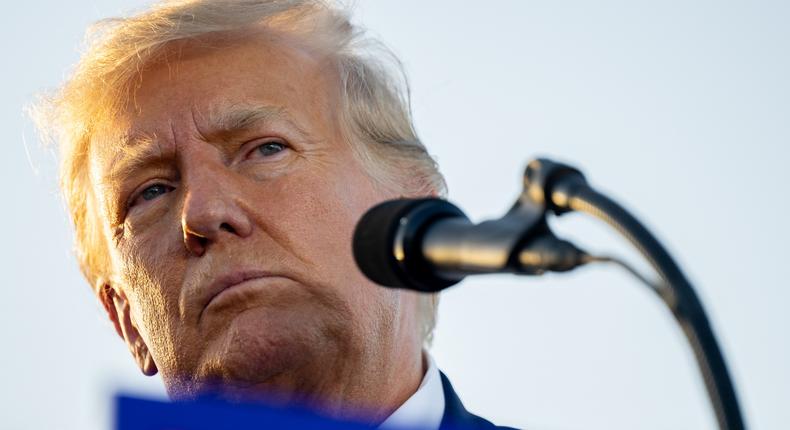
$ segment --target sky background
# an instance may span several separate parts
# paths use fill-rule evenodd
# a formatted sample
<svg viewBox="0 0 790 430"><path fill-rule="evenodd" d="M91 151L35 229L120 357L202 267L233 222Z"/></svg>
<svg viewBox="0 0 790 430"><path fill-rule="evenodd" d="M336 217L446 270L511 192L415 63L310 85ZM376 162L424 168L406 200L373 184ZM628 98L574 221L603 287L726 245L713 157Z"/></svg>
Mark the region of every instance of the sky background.
<svg viewBox="0 0 790 430"><path fill-rule="evenodd" d="M410 77L417 130L446 175L451 198L476 221L501 216L518 195L524 165L535 156L551 156L580 167L594 185L627 206L656 233L687 271L706 307L728 362L750 429L781 429L790 424L790 291L788 255L790 195L790 1L498 1L494 2L357 0L354 17L400 56ZM653 295L617 268L600 266L540 278L489 276L470 279L443 294L433 354L469 409L500 424L537 429L713 429L716 425L689 347L669 313ZM76 0L65 2L33 0L5 6L0 29L3 56L0 128L4 133L2 225L9 226L0 254L4 300L0 301L0 429L109 429L113 394L119 391L163 398L160 379L142 377L79 273L71 250L72 232L56 184L57 161L53 150L43 148L23 110L38 92L56 87L75 63L85 27L93 21L142 6L144 1ZM617 254L639 263L637 255L608 229L580 214L551 221L557 232L590 250Z"/></svg>

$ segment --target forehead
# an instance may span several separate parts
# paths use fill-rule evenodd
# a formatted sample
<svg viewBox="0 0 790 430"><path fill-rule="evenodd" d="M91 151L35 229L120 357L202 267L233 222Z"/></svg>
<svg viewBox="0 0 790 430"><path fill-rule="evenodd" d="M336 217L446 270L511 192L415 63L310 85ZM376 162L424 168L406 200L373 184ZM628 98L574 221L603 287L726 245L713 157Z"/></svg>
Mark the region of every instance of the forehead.
<svg viewBox="0 0 790 430"><path fill-rule="evenodd" d="M117 146L170 134L185 124L192 123L198 129L232 121L243 122L244 116L256 114L250 111L264 106L266 111L285 113L297 126L301 125L318 133L334 133L337 120L334 115L338 101L336 73L327 56L311 50L301 41L284 36L262 33L243 36L203 38L172 43L157 60L144 68L137 78L137 83L124 110L105 125L104 129L91 147L91 152L100 156L119 154Z"/></svg>

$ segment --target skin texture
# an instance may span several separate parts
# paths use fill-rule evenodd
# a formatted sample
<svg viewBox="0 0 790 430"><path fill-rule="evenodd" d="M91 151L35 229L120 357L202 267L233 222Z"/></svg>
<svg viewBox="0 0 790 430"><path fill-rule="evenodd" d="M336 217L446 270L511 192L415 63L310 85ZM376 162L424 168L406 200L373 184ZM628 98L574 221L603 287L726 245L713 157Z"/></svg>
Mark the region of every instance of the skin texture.
<svg viewBox="0 0 790 430"><path fill-rule="evenodd" d="M160 373L171 398L180 399L209 395L234 400L307 405L334 417L380 422L415 392L424 372L416 316L416 295L375 286L356 269L351 253L351 239L355 223L371 205L396 196L376 185L357 160L337 124L337 81L327 60L287 38L256 35L231 44L204 43L182 44L168 60L146 68L132 104L91 147L91 179L103 217L112 266L98 286L99 296L117 330L145 375Z"/></svg>

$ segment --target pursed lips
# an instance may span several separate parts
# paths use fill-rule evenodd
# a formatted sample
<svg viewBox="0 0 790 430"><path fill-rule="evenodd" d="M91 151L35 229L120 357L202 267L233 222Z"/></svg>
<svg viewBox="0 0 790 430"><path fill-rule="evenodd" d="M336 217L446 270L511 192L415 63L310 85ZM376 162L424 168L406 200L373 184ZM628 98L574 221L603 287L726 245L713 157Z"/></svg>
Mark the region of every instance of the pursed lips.
<svg viewBox="0 0 790 430"><path fill-rule="evenodd" d="M202 317L203 313L213 300L225 291L245 282L252 280L276 276L273 274L265 271L257 270L236 270L220 276L205 289L203 297L205 297L201 307L200 313L198 317L198 322Z"/></svg>

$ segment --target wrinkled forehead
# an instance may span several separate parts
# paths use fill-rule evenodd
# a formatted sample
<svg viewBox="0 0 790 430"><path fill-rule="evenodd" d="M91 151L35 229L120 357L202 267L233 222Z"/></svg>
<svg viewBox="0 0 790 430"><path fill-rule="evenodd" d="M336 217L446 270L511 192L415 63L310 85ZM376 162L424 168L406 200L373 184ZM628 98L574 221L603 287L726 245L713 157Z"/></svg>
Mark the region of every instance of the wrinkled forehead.
<svg viewBox="0 0 790 430"><path fill-rule="evenodd" d="M326 79L332 70L325 56L309 48L301 39L283 34L259 31L241 34L229 33L173 42L153 61L148 63L137 76L137 81L121 114L136 125L147 119L152 107L167 108L166 112L187 112L208 119L223 115L226 110L236 105L257 103L280 104L284 107L292 100L301 98L309 92L312 98L325 97L331 86ZM162 111L153 110L158 114Z"/></svg>
<svg viewBox="0 0 790 430"><path fill-rule="evenodd" d="M315 49L299 37L265 31L242 33L226 33L173 42L135 76L136 81L123 108L99 125L89 146L93 160L121 157L131 145L153 139L161 139L181 122L192 121L199 128L228 128L264 116L285 118L306 129L335 125L339 93L337 74L328 53Z"/></svg>

